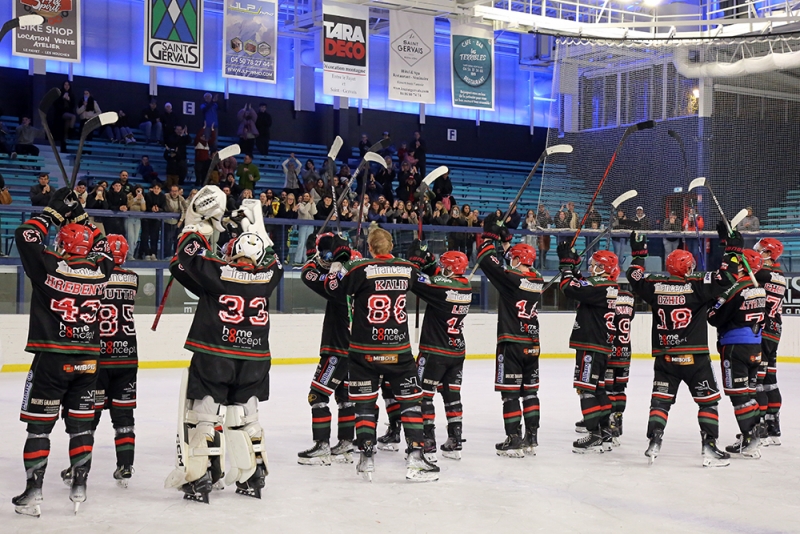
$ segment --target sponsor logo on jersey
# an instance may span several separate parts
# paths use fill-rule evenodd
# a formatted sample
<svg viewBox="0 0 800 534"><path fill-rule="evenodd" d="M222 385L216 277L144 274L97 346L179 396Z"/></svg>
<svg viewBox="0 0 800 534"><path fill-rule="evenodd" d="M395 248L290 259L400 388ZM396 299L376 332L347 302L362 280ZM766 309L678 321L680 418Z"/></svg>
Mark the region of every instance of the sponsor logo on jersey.
<svg viewBox="0 0 800 534"><path fill-rule="evenodd" d="M746 289L741 292L741 296L746 300L762 298L766 299L766 291L762 286L757 288L750 288Z"/></svg>
<svg viewBox="0 0 800 534"><path fill-rule="evenodd" d="M693 290L691 284L655 283L654 290L655 294L689 294L693 293Z"/></svg>
<svg viewBox="0 0 800 534"><path fill-rule="evenodd" d="M33 370L31 369L28 374L26 380L23 396L21 408L23 411L27 410L29 401L30 391L32 387L33 374Z"/></svg>
<svg viewBox="0 0 800 534"><path fill-rule="evenodd" d="M370 265L365 268L365 274L368 279L382 277L388 277L399 276L410 279L412 272L412 268L398 265Z"/></svg>
<svg viewBox="0 0 800 534"><path fill-rule="evenodd" d="M776 272L770 272L771 282L780 285L784 287L784 290L787 284L785 276L783 274Z"/></svg>
<svg viewBox="0 0 800 534"><path fill-rule="evenodd" d="M337 361L339 360L335 357L330 357L328 360L328 365L320 378L320 384L327 385L330 379L336 368Z"/></svg>
<svg viewBox="0 0 800 534"><path fill-rule="evenodd" d="M614 299L616 302L616 300L618 296L618 288L616 287L607 287L606 291L607 291L606 297L609 299Z"/></svg>
<svg viewBox="0 0 800 534"><path fill-rule="evenodd" d="M101 341L101 354L106 355L121 355L132 356L137 354L137 350L135 345L131 344L126 340L118 341L110 341Z"/></svg>
<svg viewBox="0 0 800 534"><path fill-rule="evenodd" d="M448 345L452 348L456 350L465 350L465 342L463 338L459 338L449 337L448 341Z"/></svg>
<svg viewBox="0 0 800 534"><path fill-rule="evenodd" d="M461 292L454 290L447 290L445 294L446 298L445 297L446 302L461 303L472 303L472 292Z"/></svg>
<svg viewBox="0 0 800 534"><path fill-rule="evenodd" d="M72 340L78 340L88 342L90 343L94 338L94 333L88 325L80 326L70 326L60 323L59 332L59 337Z"/></svg>
<svg viewBox="0 0 800 534"><path fill-rule="evenodd" d="M398 328L394 328L372 327L372 335L371 340L376 341L390 343L397 343L404 342L407 337L407 332Z"/></svg>
<svg viewBox="0 0 800 534"><path fill-rule="evenodd" d="M65 260L60 260L57 265L56 272L66 276L87 279L101 279L105 277L105 274L98 268L80 268L74 269L68 265Z"/></svg>
<svg viewBox="0 0 800 534"><path fill-rule="evenodd" d="M220 280L246 284L265 284L270 282L274 274L272 270L257 272L242 271L230 265L226 265L221 268Z"/></svg>
<svg viewBox="0 0 800 534"><path fill-rule="evenodd" d="M49 287L63 293L75 295L92 296L103 295L106 287L106 283L85 283L75 282L56 277L50 274L48 274L44 283Z"/></svg>
<svg viewBox="0 0 800 534"><path fill-rule="evenodd" d="M627 295L619 295L618 293L616 300L617 306L630 306L630 307L634 306L635 301L633 296Z"/></svg>
<svg viewBox="0 0 800 534"><path fill-rule="evenodd" d="M584 363L581 376L581 381L585 383L589 383L591 378L592 356L588 354L584 356L583 361Z"/></svg>
<svg viewBox="0 0 800 534"><path fill-rule="evenodd" d="M543 282L533 282L523 278L521 278L519 288L524 291L537 293L541 293L543 288Z"/></svg>
<svg viewBox="0 0 800 534"><path fill-rule="evenodd" d="M660 346L664 347L671 346L678 346L683 344L688 340L685 338L681 338L679 334L661 334L658 336L660 341Z"/></svg>
<svg viewBox="0 0 800 534"><path fill-rule="evenodd" d="M127 285L136 286L138 281L138 276L135 274L113 273L109 280L109 284Z"/></svg>
<svg viewBox="0 0 800 534"><path fill-rule="evenodd" d="M375 291L408 291L408 280L375 280Z"/></svg>
<svg viewBox="0 0 800 534"><path fill-rule="evenodd" d="M225 342L240 346L246 346L250 348L259 347L262 343L262 338L253 335L252 331L242 329L230 328L226 326L223 326L221 339Z"/></svg>
<svg viewBox="0 0 800 534"><path fill-rule="evenodd" d="M96 361L88 361L80 364L65 364L63 367L63 371L66 373L89 374L95 374L97 367Z"/></svg>
<svg viewBox="0 0 800 534"><path fill-rule="evenodd" d="M497 360L496 383L498 384L504 384L504 358L502 354L498 354L497 356Z"/></svg>

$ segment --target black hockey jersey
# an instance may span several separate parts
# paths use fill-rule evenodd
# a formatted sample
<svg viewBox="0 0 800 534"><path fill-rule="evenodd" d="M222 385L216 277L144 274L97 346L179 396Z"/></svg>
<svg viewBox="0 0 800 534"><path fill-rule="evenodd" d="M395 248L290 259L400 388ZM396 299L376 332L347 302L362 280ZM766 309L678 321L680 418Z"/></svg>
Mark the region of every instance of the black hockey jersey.
<svg viewBox="0 0 800 534"><path fill-rule="evenodd" d="M346 358L348 354L350 339L350 321L347 297L334 297L325 290L325 281L329 275L328 270L321 267L316 260L310 260L304 265L301 276L304 284L327 301L323 323L320 351L320 355L332 355Z"/></svg>
<svg viewBox="0 0 800 534"><path fill-rule="evenodd" d="M706 318L709 303L721 293L730 282L728 275L722 272L694 273L683 278L656 274L646 274L642 268L634 265L627 270L627 278L634 293L651 306L653 315L651 334L653 356L662 356L670 354L682 354L705 355L709 354Z"/></svg>
<svg viewBox="0 0 800 534"><path fill-rule="evenodd" d="M411 350L408 328L408 316L406 306L407 292L419 276L419 270L411 262L389 255L379 255L370 259L358 259L347 262L335 277L330 276L325 279L325 290L338 299L343 299L348 295L353 297L353 310L352 329L349 351L370 355L379 354L395 354L407 352Z"/></svg>
<svg viewBox="0 0 800 534"><path fill-rule="evenodd" d="M528 273L509 268L503 268L495 253L495 246L490 242L484 242L478 253L478 258L482 271L499 293L497 343L507 342L534 345L536 349L534 355L538 355L539 337L539 328L538 313L541 302L541 294L543 287L543 280L539 272L533 269Z"/></svg>
<svg viewBox="0 0 800 534"><path fill-rule="evenodd" d="M419 349L420 353L428 353L451 357L465 357L465 342L463 334L463 321L468 313L472 298L471 286L464 277L450 278L438 274L433 276L422 275L412 287L412 291L427 303L421 331Z"/></svg>
<svg viewBox="0 0 800 534"><path fill-rule="evenodd" d="M756 273L756 278L760 286L764 288L766 292L766 314L762 336L776 343L780 341L782 330L782 309L783 303L787 289L787 283L781 268L777 263L769 267L765 266Z"/></svg>
<svg viewBox="0 0 800 534"><path fill-rule="evenodd" d="M199 297L199 303L184 347L189 351L236 359L253 360L270 360L269 337L270 323L268 299L283 276L283 268L275 256L270 254L258 267L243 263L228 263L215 256L207 240L200 234L191 232L182 235L179 241L176 254L170 265L170 271L178 281Z"/></svg>
<svg viewBox="0 0 800 534"><path fill-rule="evenodd" d="M572 349L610 354L616 331L614 322L616 315L615 307L618 294L618 286L616 282L600 276L581 278L576 277L570 272L563 272L559 286L564 295L579 302L569 345Z"/></svg>
<svg viewBox="0 0 800 534"><path fill-rule="evenodd" d="M101 232L93 226L89 225L95 236L93 251L86 257L65 257L45 247L45 243L51 222L47 216L34 216L16 229L15 240L25 273L31 281L32 288L28 340L25 350L32 353L43 352L67 354L73 356L100 357L100 326L99 315L106 284L114 268L113 258L107 252L107 242Z"/></svg>
<svg viewBox="0 0 800 534"><path fill-rule="evenodd" d="M720 295L708 311L708 322L718 330L718 341L720 345L749 344L761 344L761 330L765 320L766 302L767 293L764 287L756 287L749 276L745 275Z"/></svg>
<svg viewBox="0 0 800 534"><path fill-rule="evenodd" d="M612 345L612 358L626 362L631 359L631 326L635 313L635 297L630 291L619 288L617 294L615 305L614 327L615 333ZM613 366L613 362L609 360L609 365Z"/></svg>
<svg viewBox="0 0 800 534"><path fill-rule="evenodd" d="M106 286L102 306L99 312L99 324L101 344L101 353L100 366L111 368L132 368L138 366L138 355L134 316L135 299L138 289L138 275L134 272L116 265Z"/></svg>

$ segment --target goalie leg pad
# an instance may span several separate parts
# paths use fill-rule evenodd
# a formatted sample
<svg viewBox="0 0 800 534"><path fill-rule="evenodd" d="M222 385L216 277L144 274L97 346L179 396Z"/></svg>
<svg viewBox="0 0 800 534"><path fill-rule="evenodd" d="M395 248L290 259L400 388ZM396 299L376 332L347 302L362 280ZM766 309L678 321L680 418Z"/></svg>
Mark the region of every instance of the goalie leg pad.
<svg viewBox="0 0 800 534"><path fill-rule="evenodd" d="M251 397L247 403L228 406L225 420L226 448L231 468L224 481L229 485L235 482L246 482L256 470L258 459L262 459L266 472L267 462L266 455L262 443L263 430L258 421L258 401L256 397Z"/></svg>
<svg viewBox="0 0 800 534"><path fill-rule="evenodd" d="M220 414L220 404L216 403L210 395L199 401L193 401L191 410L187 412L186 423L196 425L189 428L188 434L189 438L188 455L186 462L186 482L192 482L202 477L207 472L210 457L219 457L223 454L221 443L224 437L216 432L216 426L221 425L222 421Z"/></svg>

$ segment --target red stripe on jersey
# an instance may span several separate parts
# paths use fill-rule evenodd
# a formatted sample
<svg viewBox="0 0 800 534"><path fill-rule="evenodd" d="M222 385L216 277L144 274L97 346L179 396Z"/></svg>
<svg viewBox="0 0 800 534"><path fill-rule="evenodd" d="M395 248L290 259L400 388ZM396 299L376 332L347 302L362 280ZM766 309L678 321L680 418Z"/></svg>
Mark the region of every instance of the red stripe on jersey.
<svg viewBox="0 0 800 534"><path fill-rule="evenodd" d="M195 341L187 340L184 344L210 352L242 356L258 359L265 359L271 357L270 352L262 353L247 352L208 346Z"/></svg>
<svg viewBox="0 0 800 534"><path fill-rule="evenodd" d="M86 346L67 344L40 343L28 342L26 348L53 349L58 349L68 351L74 351L76 350L86 352L100 352L100 346Z"/></svg>
<svg viewBox="0 0 800 534"><path fill-rule="evenodd" d="M44 235L48 235L48 230L45 226L45 225L38 221L34 219L30 219L23 224L26 224L36 226Z"/></svg>

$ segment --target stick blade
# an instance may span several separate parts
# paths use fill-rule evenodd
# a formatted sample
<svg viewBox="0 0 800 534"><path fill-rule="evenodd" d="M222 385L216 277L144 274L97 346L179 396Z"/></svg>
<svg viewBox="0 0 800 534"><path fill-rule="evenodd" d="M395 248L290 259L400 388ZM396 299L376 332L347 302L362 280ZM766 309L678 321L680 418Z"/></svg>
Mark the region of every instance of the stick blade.
<svg viewBox="0 0 800 534"><path fill-rule="evenodd" d="M429 186L437 179L450 171L447 166L440 166L431 172L423 179L423 183Z"/></svg>
<svg viewBox="0 0 800 534"><path fill-rule="evenodd" d="M226 159L240 154L241 152L240 146L237 144L232 144L218 151L218 155L220 162Z"/></svg>
<svg viewBox="0 0 800 534"><path fill-rule="evenodd" d="M620 205L628 200L635 198L639 193L635 190L629 190L619 196L611 203L612 207L616 209Z"/></svg>
<svg viewBox="0 0 800 534"><path fill-rule="evenodd" d="M635 130L633 131L638 131L646 129L651 129L655 127L655 122L652 120L648 120L636 124L631 127Z"/></svg>
<svg viewBox="0 0 800 534"><path fill-rule="evenodd" d="M742 209L730 220L730 224L731 228L735 229L735 228L748 214L748 210L746 209Z"/></svg>
<svg viewBox="0 0 800 534"><path fill-rule="evenodd" d="M366 152L363 159L366 161L370 161L376 163L380 165L385 169L388 167L383 156L380 155L375 152Z"/></svg>
<svg viewBox="0 0 800 534"><path fill-rule="evenodd" d="M572 145L566 144L562 144L558 145L554 145L546 149L546 156L550 156L551 154L560 153L572 153L573 149Z"/></svg>
<svg viewBox="0 0 800 534"><path fill-rule="evenodd" d="M341 137L337 135L334 140L328 153L328 158L332 159L336 158L343 144L343 141Z"/></svg>
<svg viewBox="0 0 800 534"><path fill-rule="evenodd" d="M44 17L40 15L36 14L29 14L18 17L19 23L19 27L25 27L42 25L45 21Z"/></svg>
<svg viewBox="0 0 800 534"><path fill-rule="evenodd" d="M99 115L100 125L104 126L116 123L119 119L117 112L106 112Z"/></svg>
<svg viewBox="0 0 800 534"><path fill-rule="evenodd" d="M688 188L688 191L691 191L696 188L705 186L706 182L706 178L704 177L698 177L691 181Z"/></svg>
<svg viewBox="0 0 800 534"><path fill-rule="evenodd" d="M46 114L49 108L54 104L56 100L61 97L61 91L58 87L54 87L47 92L44 96L40 102L39 107L39 111Z"/></svg>

